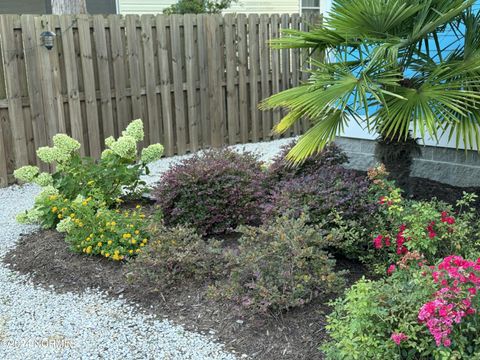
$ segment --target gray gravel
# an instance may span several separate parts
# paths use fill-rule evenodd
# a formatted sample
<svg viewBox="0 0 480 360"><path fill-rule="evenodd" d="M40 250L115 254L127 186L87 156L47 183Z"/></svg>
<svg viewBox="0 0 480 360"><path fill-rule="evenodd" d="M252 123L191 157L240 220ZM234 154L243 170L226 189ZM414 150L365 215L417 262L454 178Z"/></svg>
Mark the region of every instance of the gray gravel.
<svg viewBox="0 0 480 360"><path fill-rule="evenodd" d="M134 306L120 299L113 300L97 290L92 290L80 295L70 293L60 294L36 287L26 278L0 264L0 359L14 360L19 359L157 359L236 359L234 355L225 351L222 345L215 342L212 338L186 331L181 327L142 313ZM36 186L28 185L22 187L16 186L0 189L0 256L4 256L14 245L21 235L36 230L35 226L18 225L15 220L15 214L30 208L33 204L33 199L40 189ZM290 138L266 143L250 144L233 147L240 152L244 150L258 152L262 159L268 161L278 152L280 146L290 141ZM158 161L151 166L152 174L144 179L150 184L158 181L158 176L181 157L173 157Z"/></svg>

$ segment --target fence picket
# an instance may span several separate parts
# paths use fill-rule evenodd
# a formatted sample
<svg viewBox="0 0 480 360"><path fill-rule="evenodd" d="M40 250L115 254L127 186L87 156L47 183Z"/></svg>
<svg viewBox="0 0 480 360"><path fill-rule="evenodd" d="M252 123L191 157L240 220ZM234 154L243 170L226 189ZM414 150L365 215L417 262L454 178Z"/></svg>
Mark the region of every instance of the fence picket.
<svg viewBox="0 0 480 360"><path fill-rule="evenodd" d="M94 158L99 158L101 152L102 146L100 138L100 132L95 84L91 38L89 20L88 16L84 15L79 15L77 19L78 26L81 57L82 71L84 82L84 89L86 108L86 113L88 134L89 144L90 156Z"/></svg>
<svg viewBox="0 0 480 360"><path fill-rule="evenodd" d="M115 127L113 115L110 72L109 59L105 28L105 18L101 15L95 15L93 18L94 38L97 60L100 96L100 104L104 137L115 136Z"/></svg>
<svg viewBox="0 0 480 360"><path fill-rule="evenodd" d="M2 57L5 74L6 94L8 101L8 111L11 127L13 151L15 158L15 167L17 167L28 164L28 155L26 149L26 138L22 105L22 99L18 75L18 70L17 57L20 56L17 50L12 48L14 42L13 23L17 20L17 16L5 16L0 19Z"/></svg>

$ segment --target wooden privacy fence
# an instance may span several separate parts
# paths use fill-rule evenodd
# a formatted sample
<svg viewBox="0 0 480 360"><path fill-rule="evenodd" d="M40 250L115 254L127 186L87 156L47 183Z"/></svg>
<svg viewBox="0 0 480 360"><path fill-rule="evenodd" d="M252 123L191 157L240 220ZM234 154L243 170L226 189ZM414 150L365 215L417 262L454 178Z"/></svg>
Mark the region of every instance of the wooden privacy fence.
<svg viewBox="0 0 480 360"><path fill-rule="evenodd" d="M0 187L11 183L14 168L27 164L40 164L35 153L36 148L50 144L52 136L60 132L69 134L81 142L83 154L97 158L103 148L103 139L111 135L117 136L132 119L143 118L146 130L144 145L158 141L165 145L166 155L181 154L202 148L270 139L272 125L278 122L282 114L278 111L260 112L257 107L259 101L271 94L298 84L304 75L299 70L304 64L304 54L297 50L271 50L266 41L278 37L282 28L304 28L315 19L303 19L297 15L216 15L154 15L68 16L0 15L0 50L2 58L0 67ZM54 47L49 51L42 46L40 33L49 30L57 34ZM302 132L307 124L299 124L289 135Z"/></svg>

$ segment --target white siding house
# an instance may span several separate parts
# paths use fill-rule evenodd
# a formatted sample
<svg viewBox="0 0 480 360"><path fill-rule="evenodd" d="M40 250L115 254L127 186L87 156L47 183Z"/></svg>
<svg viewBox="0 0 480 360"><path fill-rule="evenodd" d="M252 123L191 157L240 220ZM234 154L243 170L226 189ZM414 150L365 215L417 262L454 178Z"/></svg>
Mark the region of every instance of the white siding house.
<svg viewBox="0 0 480 360"><path fill-rule="evenodd" d="M230 7L225 13L291 13L300 13L302 3L305 9L320 10L320 0L239 0ZM176 0L118 0L118 6L120 14L130 14L161 13L164 9L177 2Z"/></svg>

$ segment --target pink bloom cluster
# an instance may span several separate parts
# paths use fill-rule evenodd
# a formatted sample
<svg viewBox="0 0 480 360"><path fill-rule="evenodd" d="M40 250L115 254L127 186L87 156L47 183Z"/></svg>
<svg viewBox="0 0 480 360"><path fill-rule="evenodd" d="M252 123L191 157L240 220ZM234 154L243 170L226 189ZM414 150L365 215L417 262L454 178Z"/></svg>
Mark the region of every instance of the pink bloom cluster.
<svg viewBox="0 0 480 360"><path fill-rule="evenodd" d="M404 236L403 233L405 231L406 227L403 223L400 227L396 237L396 248L397 254L406 254L408 251L404 244L407 241ZM373 244L376 249L382 249L385 245L385 247L389 247L392 245L391 240L389 236L388 236L379 235L373 239Z"/></svg>
<svg viewBox="0 0 480 360"><path fill-rule="evenodd" d="M437 346L444 346L448 347L452 344L449 336L453 329L454 324L459 324L464 317L476 313L477 309L472 306L472 300L480 289L480 258L476 261L472 261L466 260L459 256L453 255L447 257L438 265L438 269L432 268L432 275L433 281L441 287L435 294L434 300L423 305L419 312L418 317L420 322L425 323L436 342Z"/></svg>
<svg viewBox="0 0 480 360"><path fill-rule="evenodd" d="M434 229L435 223L433 220L427 227L428 234L430 239L432 239L437 236L437 234Z"/></svg>
<svg viewBox="0 0 480 360"><path fill-rule="evenodd" d="M411 239L405 239L404 234L405 229L406 231L406 226L407 225L403 224L399 227L399 232L397 233L396 240L397 247L396 251L398 255L403 255L407 253L409 251L408 250L404 245L405 242Z"/></svg>
<svg viewBox="0 0 480 360"><path fill-rule="evenodd" d="M391 338L397 345L400 345L402 341L408 340L408 336L402 333L398 333L394 332L396 333L392 333Z"/></svg>
<svg viewBox="0 0 480 360"><path fill-rule="evenodd" d="M445 211L444 210L441 214L441 220L443 223L447 223L447 224L451 225L455 224L455 218L447 215L449 214Z"/></svg>

